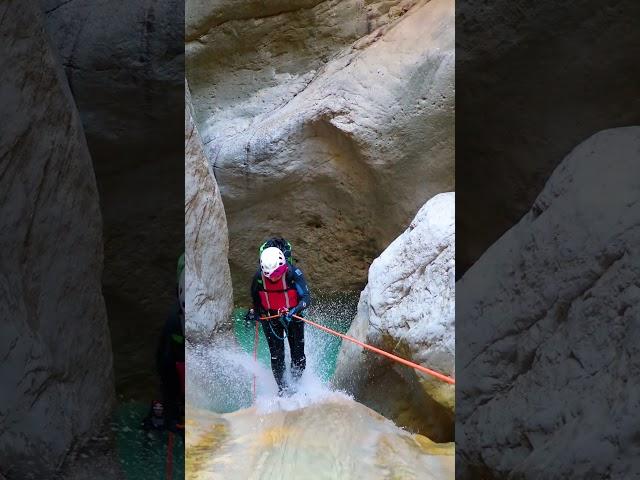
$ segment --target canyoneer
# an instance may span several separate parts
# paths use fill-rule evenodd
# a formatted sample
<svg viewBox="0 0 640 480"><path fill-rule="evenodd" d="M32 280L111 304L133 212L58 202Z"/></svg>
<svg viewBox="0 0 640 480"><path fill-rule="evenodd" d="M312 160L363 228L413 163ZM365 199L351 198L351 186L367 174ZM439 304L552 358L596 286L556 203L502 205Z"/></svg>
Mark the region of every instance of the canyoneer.
<svg viewBox="0 0 640 480"><path fill-rule="evenodd" d="M158 430L167 429L171 431L181 431L184 423L185 365L185 276L184 253L178 260L175 304L163 327L156 352L156 366L161 385L161 400L153 400L150 411L143 423L144 428Z"/></svg>
<svg viewBox="0 0 640 480"><path fill-rule="evenodd" d="M295 387L287 384L284 377L285 369L285 351L284 340L287 339L290 348L291 360L291 375L294 383L300 378L306 366L306 360L304 348L304 322L294 319L293 315L302 315L303 310L310 306L311 300L309 289L301 269L294 265L290 243L281 238L271 238L260 247L260 267L254 275L251 286L251 292L253 307L246 316L249 320L260 321L270 350L272 371L278 387L278 394L292 393ZM270 320L260 320L259 317L278 315L278 317Z"/></svg>

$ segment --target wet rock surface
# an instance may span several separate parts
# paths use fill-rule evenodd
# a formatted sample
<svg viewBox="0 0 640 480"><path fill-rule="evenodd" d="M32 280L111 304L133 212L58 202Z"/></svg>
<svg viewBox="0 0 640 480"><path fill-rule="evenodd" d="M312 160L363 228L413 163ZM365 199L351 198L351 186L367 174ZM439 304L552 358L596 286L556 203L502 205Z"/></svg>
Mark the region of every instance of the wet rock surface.
<svg viewBox="0 0 640 480"><path fill-rule="evenodd" d="M185 254L186 274L185 278L186 294L186 332L188 340L194 342L206 340L216 329L230 329L230 317L233 306L231 281L228 263L228 241L227 224L224 209L217 184L204 153L201 139L193 121L191 100L187 88L185 100L185 233L186 250Z"/></svg>
<svg viewBox="0 0 640 480"><path fill-rule="evenodd" d="M345 478L446 479L454 479L454 444L436 444L423 436L410 434L396 427L393 423L364 406L347 399L336 399L292 410L283 410L261 413L254 408L223 415L197 410L190 410L186 444L187 478L200 480L216 478L241 479L252 477L266 479L297 478L322 479Z"/></svg>
<svg viewBox="0 0 640 480"><path fill-rule="evenodd" d="M201 13L204 3L187 10L192 26L187 27L186 64L197 123L221 190L229 224L231 270L235 284L245 285L256 267L258 245L273 234L288 237L313 288L328 291L362 289L369 263L403 230L427 198L453 188L453 141L454 69L453 1L435 0L427 2L296 2L289 11L283 11L273 2L273 15L255 16L255 4L250 1L232 13L225 10L230 2L212 4L209 13Z"/></svg>
<svg viewBox="0 0 640 480"><path fill-rule="evenodd" d="M455 375L455 194L451 192L435 196L422 207L406 231L395 240L372 264L369 270L369 282L360 297L357 314L348 332L352 337L449 376ZM348 342L343 342L338 359L334 384L354 393L358 399L385 413L401 425L440 441L452 439L455 396L455 387L400 365L390 365L389 361Z"/></svg>

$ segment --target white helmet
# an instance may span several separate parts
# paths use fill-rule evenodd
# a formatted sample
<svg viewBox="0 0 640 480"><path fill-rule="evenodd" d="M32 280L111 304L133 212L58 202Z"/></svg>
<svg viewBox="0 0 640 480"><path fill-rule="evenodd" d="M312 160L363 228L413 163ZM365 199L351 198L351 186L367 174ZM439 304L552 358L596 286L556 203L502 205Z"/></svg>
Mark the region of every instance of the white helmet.
<svg viewBox="0 0 640 480"><path fill-rule="evenodd" d="M262 272L266 277L270 277L275 270L280 266L285 265L286 261L285 257L282 251L275 247L268 247L261 253L260 258L260 263Z"/></svg>

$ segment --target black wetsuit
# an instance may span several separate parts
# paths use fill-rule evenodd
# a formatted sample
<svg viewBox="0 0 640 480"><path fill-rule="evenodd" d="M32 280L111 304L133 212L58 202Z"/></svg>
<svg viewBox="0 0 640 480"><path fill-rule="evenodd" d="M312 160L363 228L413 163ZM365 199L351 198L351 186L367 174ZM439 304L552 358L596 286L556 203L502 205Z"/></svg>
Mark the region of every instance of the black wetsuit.
<svg viewBox="0 0 640 480"><path fill-rule="evenodd" d="M156 365L161 381L161 385L165 416L165 423L170 429L181 420L181 411L184 405L184 399L182 382L177 369L177 363L184 363L185 356L184 349L184 338L181 314L176 305L166 321L161 334L156 355Z"/></svg>
<svg viewBox="0 0 640 480"><path fill-rule="evenodd" d="M263 331L266 336L271 356L271 368L281 393L285 387L284 377L285 367L285 353L284 338L286 334L291 354L291 371L294 379L299 378L306 367L306 359L304 349L304 322L294 319L289 322L286 329L280 318L267 321L261 321ZM303 316L303 309L311 305L311 298L307 284L302 271L296 267L290 267L286 274L286 283L288 288L295 288L298 294L298 303L300 307L297 314ZM277 311L267 309L262 303L258 292L264 290L260 269L254 276L251 287L251 293L255 312L262 316L277 315Z"/></svg>

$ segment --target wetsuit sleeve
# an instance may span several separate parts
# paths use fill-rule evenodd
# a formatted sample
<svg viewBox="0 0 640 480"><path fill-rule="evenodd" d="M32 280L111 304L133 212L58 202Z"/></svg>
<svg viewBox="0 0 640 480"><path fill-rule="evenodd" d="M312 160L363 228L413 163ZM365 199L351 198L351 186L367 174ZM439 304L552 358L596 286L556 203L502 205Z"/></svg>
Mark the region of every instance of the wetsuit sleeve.
<svg viewBox="0 0 640 480"><path fill-rule="evenodd" d="M298 294L299 300L297 311L301 311L310 306L312 301L308 286L304 276L302 272L299 268L295 267L293 270L293 281Z"/></svg>
<svg viewBox="0 0 640 480"><path fill-rule="evenodd" d="M264 313L264 309L262 307L259 294L259 285L258 281L259 277L257 273L256 273L253 278L251 286L251 295L253 304L253 308L256 312L260 314Z"/></svg>

